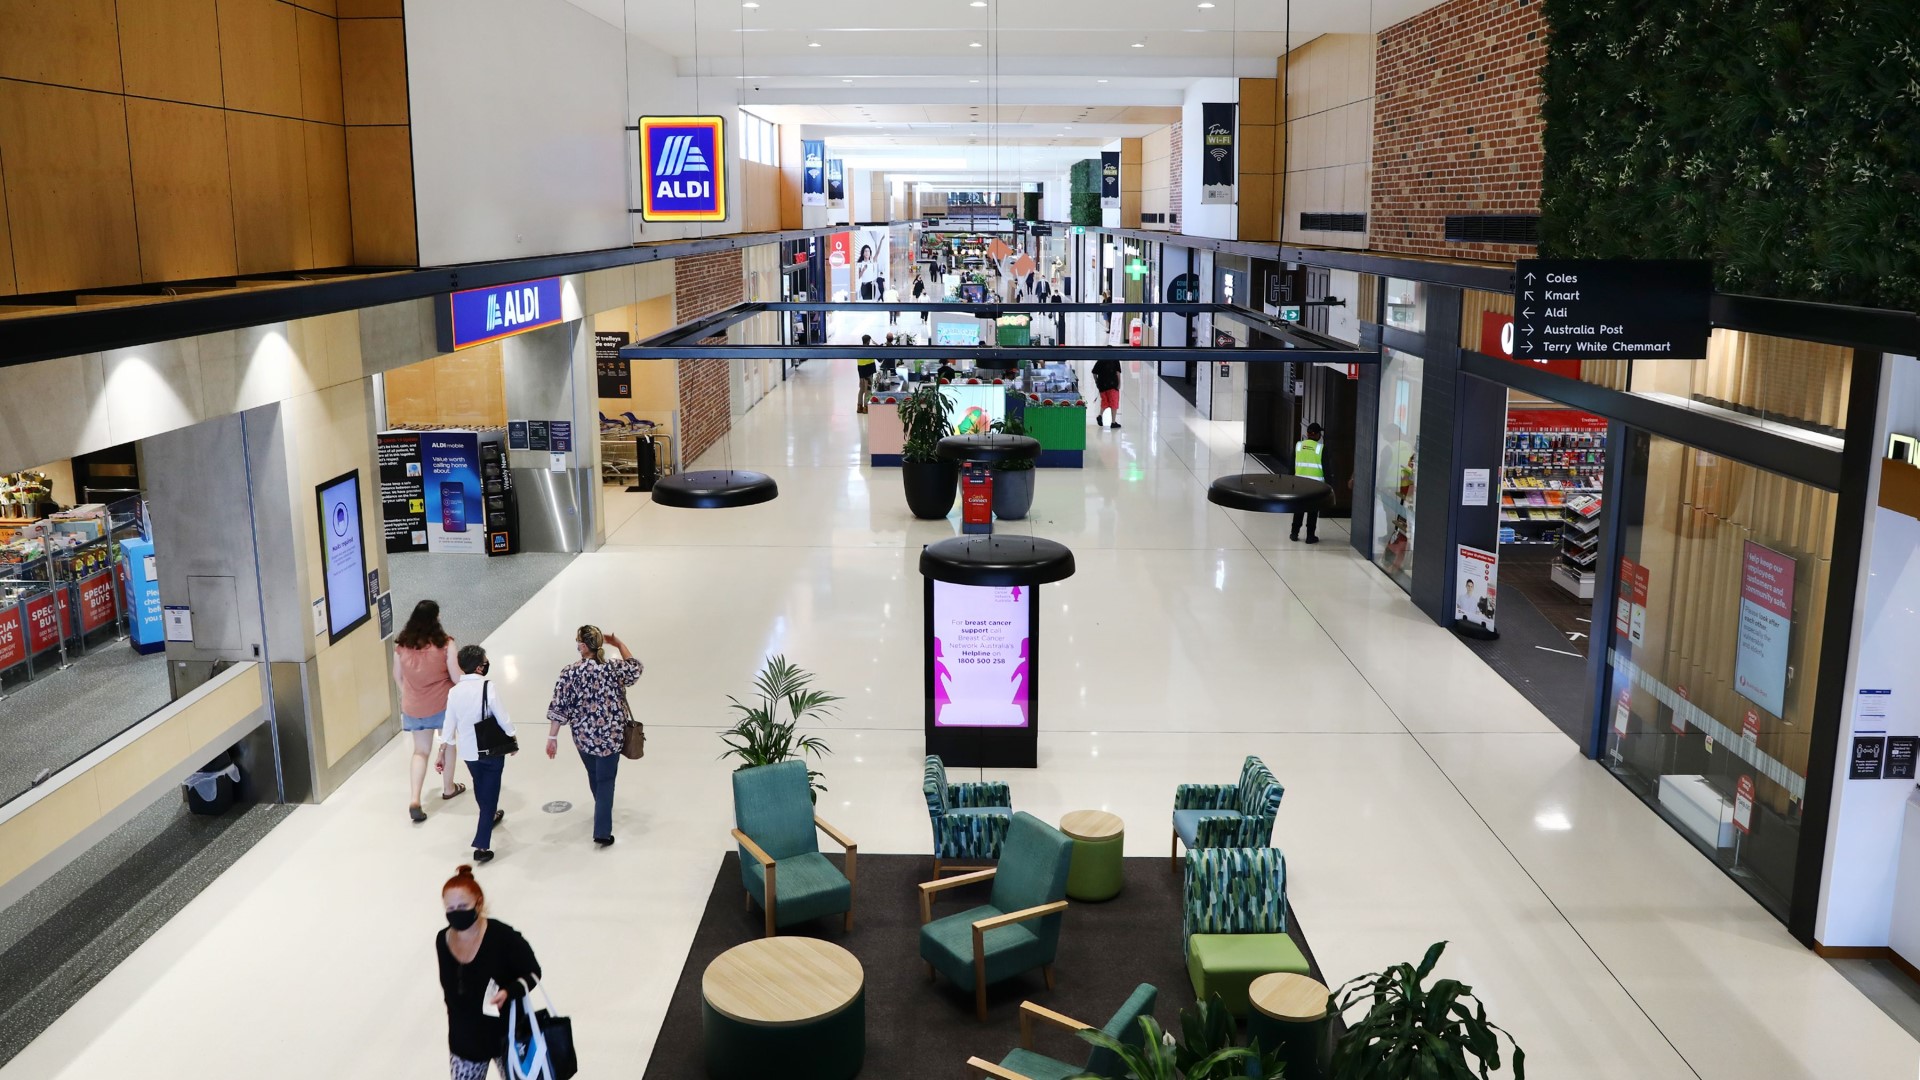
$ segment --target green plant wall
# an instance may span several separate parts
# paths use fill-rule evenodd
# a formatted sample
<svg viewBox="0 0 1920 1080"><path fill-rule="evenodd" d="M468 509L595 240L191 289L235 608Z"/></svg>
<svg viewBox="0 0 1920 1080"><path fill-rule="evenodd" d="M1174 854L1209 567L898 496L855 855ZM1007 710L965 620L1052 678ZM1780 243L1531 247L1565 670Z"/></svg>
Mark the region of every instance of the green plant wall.
<svg viewBox="0 0 1920 1080"><path fill-rule="evenodd" d="M1543 83L1544 146L1541 255L1552 257L1708 258L1723 291L1911 310L1920 308L1920 3L1898 0L1542 0L1550 38Z"/></svg>
<svg viewBox="0 0 1920 1080"><path fill-rule="evenodd" d="M1100 163L1097 158L1083 160L1075 163L1070 169L1070 209L1071 223L1081 225L1101 225L1102 217L1099 203L1100 191Z"/></svg>

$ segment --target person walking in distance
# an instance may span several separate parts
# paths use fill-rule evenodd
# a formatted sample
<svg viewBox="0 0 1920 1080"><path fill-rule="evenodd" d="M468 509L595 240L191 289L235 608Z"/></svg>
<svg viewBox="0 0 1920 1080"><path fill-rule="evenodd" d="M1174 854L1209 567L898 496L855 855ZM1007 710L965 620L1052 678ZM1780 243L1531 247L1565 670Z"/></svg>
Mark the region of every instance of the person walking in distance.
<svg viewBox="0 0 1920 1080"><path fill-rule="evenodd" d="M613 844L612 811L616 777L629 714L624 691L639 679L645 667L616 635L603 633L597 626L580 626L575 639L580 659L562 669L548 713L550 728L545 750L550 759L556 756L558 731L563 725L571 729L573 743L586 770L594 800L593 843L603 847ZM609 662L604 655L607 644L620 651L620 660Z"/></svg>
<svg viewBox="0 0 1920 1080"><path fill-rule="evenodd" d="M1121 363L1115 358L1103 358L1094 362L1092 372L1100 403L1096 419L1099 426L1117 429L1121 426L1118 418ZM1111 421L1106 418L1110 411Z"/></svg>
<svg viewBox="0 0 1920 1080"><path fill-rule="evenodd" d="M858 376L858 388L857 413L862 414L869 413L868 404L877 362L871 357L856 359L856 368ZM863 334L861 344L866 347L871 347L873 343L871 335Z"/></svg>
<svg viewBox="0 0 1920 1080"><path fill-rule="evenodd" d="M447 928L435 935L439 976L447 1009L450 1080L485 1080L491 1064L503 1080L509 1080L507 1020L510 1002L521 1000L540 982L541 968L527 940L508 923L488 917L484 894L469 865L462 864L443 886L442 893Z"/></svg>
<svg viewBox="0 0 1920 1080"><path fill-rule="evenodd" d="M491 697L491 684L487 677L490 666L485 650L476 644L460 648L457 658L463 677L448 694L442 738L444 743L465 762L478 803L478 823L473 842L473 860L482 864L492 859L491 838L493 828L502 821L506 813L498 808L506 756L516 751L482 750L476 728L485 718L492 717L506 737L513 737L516 733L500 699ZM444 761L435 766L444 769Z"/></svg>
<svg viewBox="0 0 1920 1080"><path fill-rule="evenodd" d="M455 640L443 630L439 618L440 608L435 600L420 600L395 640L393 675L400 692L402 730L411 734L413 743L410 764L410 792L409 815L415 823L424 822L427 816L421 806L421 796L436 733L442 729L448 693L462 675L455 662ZM444 776L441 799L452 799L466 790L445 767L448 758L444 747L438 765Z"/></svg>
<svg viewBox="0 0 1920 1080"><path fill-rule="evenodd" d="M1297 442L1294 453L1294 471L1296 476L1325 482L1323 459L1324 449L1321 439L1323 428L1318 422L1308 424L1306 438ZM1317 544L1317 526L1319 510L1317 502L1313 507L1294 510L1289 540L1299 541L1303 519L1306 527L1306 544Z"/></svg>

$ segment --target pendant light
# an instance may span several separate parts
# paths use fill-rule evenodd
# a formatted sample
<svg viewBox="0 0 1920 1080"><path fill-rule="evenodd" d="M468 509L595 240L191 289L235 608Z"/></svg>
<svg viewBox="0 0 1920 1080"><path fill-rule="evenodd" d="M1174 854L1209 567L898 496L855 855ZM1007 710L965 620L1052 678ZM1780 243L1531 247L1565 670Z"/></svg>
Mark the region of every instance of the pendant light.
<svg viewBox="0 0 1920 1080"><path fill-rule="evenodd" d="M933 543L923 548L919 566L921 574L936 581L973 586L1033 586L1064 580L1075 572L1074 556L1070 549L1058 542L1029 535L992 534L983 536L955 537Z"/></svg>
<svg viewBox="0 0 1920 1080"><path fill-rule="evenodd" d="M720 509L747 506L771 501L778 496L776 481L762 473L728 468L677 473L657 480L652 491L652 501L658 505L696 509Z"/></svg>
<svg viewBox="0 0 1920 1080"><path fill-rule="evenodd" d="M1208 501L1225 507L1256 512L1282 513L1313 508L1332 495L1332 487L1325 482L1289 474L1247 473L1223 476L1214 480L1209 487Z"/></svg>

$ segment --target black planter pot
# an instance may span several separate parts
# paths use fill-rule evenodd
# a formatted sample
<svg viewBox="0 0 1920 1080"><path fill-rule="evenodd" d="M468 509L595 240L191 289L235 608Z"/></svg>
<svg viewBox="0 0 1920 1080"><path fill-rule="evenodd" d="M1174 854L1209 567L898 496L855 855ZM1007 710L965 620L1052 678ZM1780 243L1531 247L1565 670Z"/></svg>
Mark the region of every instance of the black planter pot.
<svg viewBox="0 0 1920 1080"><path fill-rule="evenodd" d="M1024 519L1030 511L1034 496L1035 469L1029 468L1018 470L996 470L993 475L993 509L995 517L1006 520Z"/></svg>
<svg viewBox="0 0 1920 1080"><path fill-rule="evenodd" d="M912 513L917 519L943 519L951 512L957 496L959 463L949 461L937 461L928 463L908 462L902 465L903 486L907 502Z"/></svg>

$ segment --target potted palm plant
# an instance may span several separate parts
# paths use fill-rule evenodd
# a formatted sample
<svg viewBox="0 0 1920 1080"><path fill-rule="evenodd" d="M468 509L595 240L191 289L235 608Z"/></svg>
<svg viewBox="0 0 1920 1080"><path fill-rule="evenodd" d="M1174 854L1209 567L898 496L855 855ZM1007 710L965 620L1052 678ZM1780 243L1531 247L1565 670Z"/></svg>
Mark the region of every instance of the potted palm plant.
<svg viewBox="0 0 1920 1080"><path fill-rule="evenodd" d="M729 748L720 757L740 759L735 771L807 756L818 757L833 752L820 737L799 732L800 722L809 718L824 719L834 711L830 705L842 698L810 687L815 675L785 660L781 654L769 657L753 683L758 700L751 705L729 695L730 708L739 714L735 724L720 735ZM817 771L809 769L810 782L815 793L826 790ZM786 718L782 720L781 705L786 706Z"/></svg>
<svg viewBox="0 0 1920 1080"><path fill-rule="evenodd" d="M1027 517L1034 497L1035 463L1033 458L1018 458L996 463L993 467L993 513L998 519L1017 520ZM1023 418L1018 415L1010 415L992 423L992 430L998 433L1023 436L1027 434ZM1009 393L1009 400L1016 395Z"/></svg>
<svg viewBox="0 0 1920 1080"><path fill-rule="evenodd" d="M1163 1031L1151 1015L1138 1019L1144 1035L1139 1046L1131 1046L1095 1027L1077 1032L1083 1040L1110 1051L1121 1062L1124 1072L1112 1077L1083 1072L1072 1080L1284 1080L1284 1065L1279 1053L1263 1053L1257 1039L1248 1047L1237 1047L1235 1022L1218 994L1180 1013L1181 1039Z"/></svg>
<svg viewBox="0 0 1920 1080"><path fill-rule="evenodd" d="M1512 1072L1513 1080L1524 1080L1524 1053L1505 1030L1487 1020L1483 1004L1472 995L1472 987L1452 979L1437 980L1430 988L1424 984L1445 948L1445 941L1432 945L1418 967L1404 963L1350 981L1334 993L1333 1011L1342 1014L1364 1002L1368 1011L1348 1027L1333 1050L1328 1080L1477 1080L1500 1070L1501 1062L1499 1036L1505 1035L1513 1047Z"/></svg>
<svg viewBox="0 0 1920 1080"><path fill-rule="evenodd" d="M949 515L956 498L959 466L957 462L940 460L937 451L939 440L952 433L952 402L933 383L925 383L904 397L897 409L903 430L902 470L904 491L910 510L916 518L939 519Z"/></svg>

